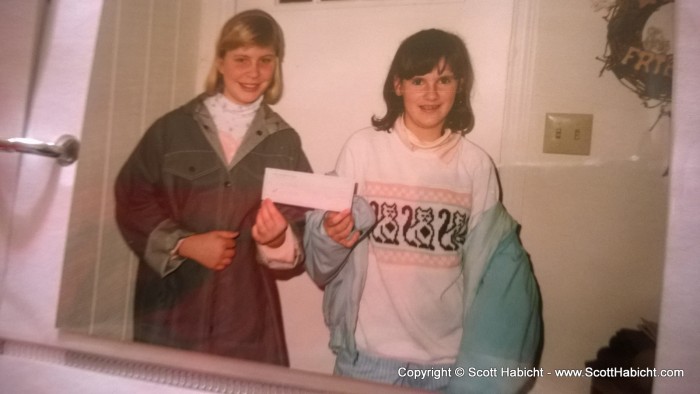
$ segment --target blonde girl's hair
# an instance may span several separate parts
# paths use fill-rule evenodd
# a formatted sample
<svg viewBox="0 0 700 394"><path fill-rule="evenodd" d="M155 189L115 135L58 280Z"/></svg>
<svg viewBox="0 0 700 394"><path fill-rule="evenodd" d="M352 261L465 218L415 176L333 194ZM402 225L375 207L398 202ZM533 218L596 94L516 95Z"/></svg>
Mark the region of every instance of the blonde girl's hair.
<svg viewBox="0 0 700 394"><path fill-rule="evenodd" d="M277 57L273 80L264 94L264 102L271 104L275 103L281 98L283 85L282 80L281 64L284 54L284 41L282 29L272 16L261 10L254 9L240 12L227 21L222 28L215 49L215 56L205 82L205 92L211 95L223 91L223 76L218 72L217 62L224 57L227 52L244 46L254 46L271 48Z"/></svg>

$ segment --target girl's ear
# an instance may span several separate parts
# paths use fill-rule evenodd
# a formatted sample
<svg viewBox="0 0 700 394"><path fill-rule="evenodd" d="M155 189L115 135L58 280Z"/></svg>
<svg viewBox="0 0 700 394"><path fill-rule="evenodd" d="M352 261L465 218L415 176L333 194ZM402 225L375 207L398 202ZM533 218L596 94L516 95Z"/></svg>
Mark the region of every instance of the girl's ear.
<svg viewBox="0 0 700 394"><path fill-rule="evenodd" d="M402 96L403 92L402 84L401 83L401 79L398 77L394 77L394 91L397 97L398 96Z"/></svg>

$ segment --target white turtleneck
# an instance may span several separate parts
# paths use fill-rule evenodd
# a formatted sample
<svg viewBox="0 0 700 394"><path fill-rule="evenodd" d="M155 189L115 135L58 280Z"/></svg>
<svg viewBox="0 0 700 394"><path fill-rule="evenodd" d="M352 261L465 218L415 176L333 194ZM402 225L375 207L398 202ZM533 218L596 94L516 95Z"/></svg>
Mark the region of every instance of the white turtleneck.
<svg viewBox="0 0 700 394"><path fill-rule="evenodd" d="M418 138L415 133L406 126L403 115L396 120L393 129L397 134L402 142L412 151L421 150L434 153L441 160L446 163L452 160L457 151L457 147L460 141L461 134L453 132L449 129L444 130L443 134L438 138L432 141L423 141Z"/></svg>
<svg viewBox="0 0 700 394"><path fill-rule="evenodd" d="M254 102L250 104L239 104L232 101L227 98L221 93L217 93L216 95L206 98L204 103L211 115L218 132L218 136L226 158L226 162L230 163L232 159L239 147L245 134L250 126L262 102L262 96Z"/></svg>

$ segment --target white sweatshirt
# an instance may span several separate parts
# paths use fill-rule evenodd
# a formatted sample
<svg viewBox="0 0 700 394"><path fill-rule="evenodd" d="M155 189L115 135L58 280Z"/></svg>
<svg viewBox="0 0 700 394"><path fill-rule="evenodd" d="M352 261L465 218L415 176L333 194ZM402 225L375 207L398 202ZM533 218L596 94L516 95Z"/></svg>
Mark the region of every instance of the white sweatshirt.
<svg viewBox="0 0 700 394"><path fill-rule="evenodd" d="M356 337L359 350L376 356L430 364L455 362L462 331L463 291L458 247L464 242L467 232L478 220L481 213L499 200L499 189L494 166L486 153L461 135L449 132L433 143L420 143L399 119L390 133L370 128L358 131L349 139L339 157L336 169L337 175L353 178L358 182L358 194L366 198L375 210L378 223L371 234L367 276L360 304Z"/></svg>

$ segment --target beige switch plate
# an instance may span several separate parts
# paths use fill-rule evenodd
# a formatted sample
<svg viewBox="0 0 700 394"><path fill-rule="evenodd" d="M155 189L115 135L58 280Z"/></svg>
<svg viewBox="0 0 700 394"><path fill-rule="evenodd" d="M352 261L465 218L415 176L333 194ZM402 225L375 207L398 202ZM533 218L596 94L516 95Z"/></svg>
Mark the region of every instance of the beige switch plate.
<svg viewBox="0 0 700 394"><path fill-rule="evenodd" d="M578 155L590 155L593 115L589 114L546 113L543 153L550 153L567 154Z"/></svg>

